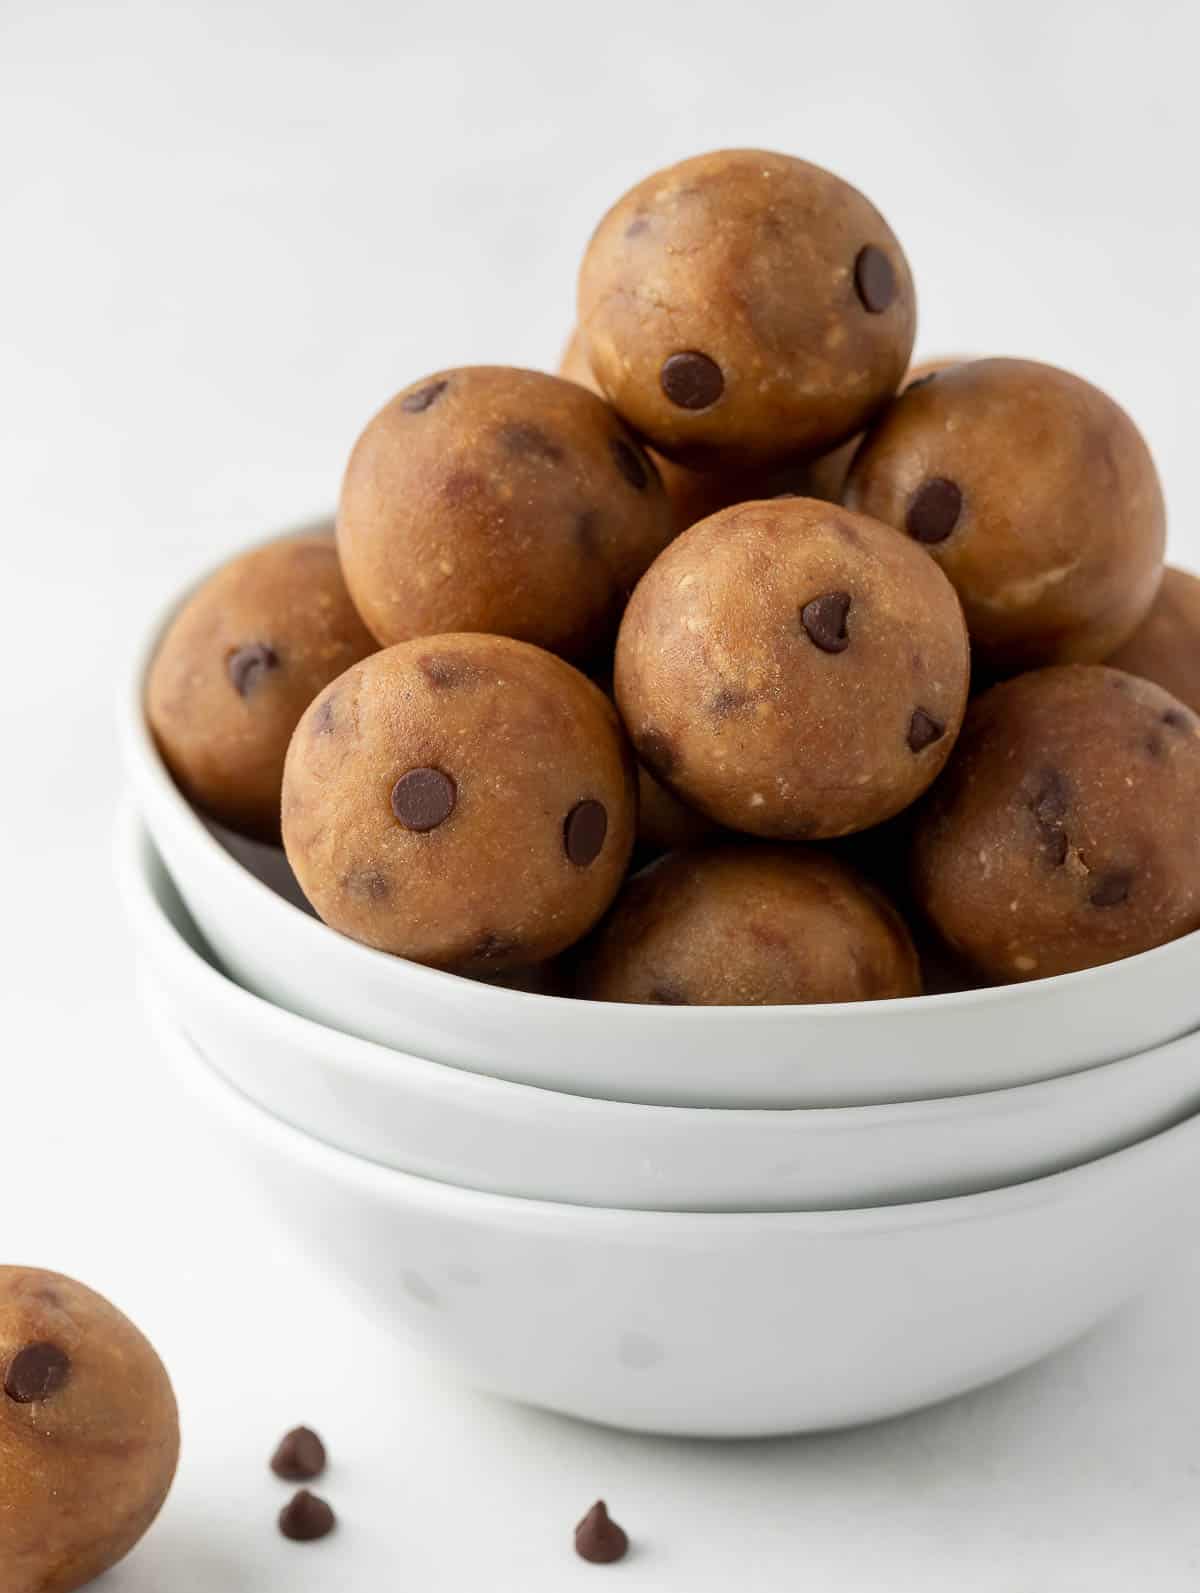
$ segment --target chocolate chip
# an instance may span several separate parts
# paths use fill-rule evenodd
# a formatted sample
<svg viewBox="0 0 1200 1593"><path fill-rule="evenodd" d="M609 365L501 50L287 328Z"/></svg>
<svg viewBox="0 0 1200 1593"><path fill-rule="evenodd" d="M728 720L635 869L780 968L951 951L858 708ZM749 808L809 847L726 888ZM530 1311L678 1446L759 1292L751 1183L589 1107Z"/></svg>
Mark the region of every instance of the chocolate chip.
<svg viewBox="0 0 1200 1593"><path fill-rule="evenodd" d="M743 690L732 688L725 688L718 692L709 700L708 711L714 718L723 718L747 706L751 699L750 694Z"/></svg>
<svg viewBox="0 0 1200 1593"><path fill-rule="evenodd" d="M563 450L537 426L528 422L519 421L504 424L500 427L497 435L502 446L510 455L535 457L549 463L560 463L564 457Z"/></svg>
<svg viewBox="0 0 1200 1593"><path fill-rule="evenodd" d="M447 388L448 379L440 379L431 382L407 394L401 401L400 408L409 413L420 413L429 409Z"/></svg>
<svg viewBox="0 0 1200 1593"><path fill-rule="evenodd" d="M824 594L809 601L801 610L801 623L810 640L821 650L831 653L840 653L850 645L845 623L853 600L848 592L837 591Z"/></svg>
<svg viewBox="0 0 1200 1593"><path fill-rule="evenodd" d="M1089 895L1089 901L1094 907L1107 908L1119 905L1126 901L1133 879L1132 870L1112 870L1099 876Z"/></svg>
<svg viewBox="0 0 1200 1593"><path fill-rule="evenodd" d="M436 828L448 819L456 805L457 789L454 781L441 770L433 768L417 768L409 771L396 782L391 792L391 804L394 815L406 828L420 833Z"/></svg>
<svg viewBox="0 0 1200 1593"><path fill-rule="evenodd" d="M485 931L476 943L472 956L477 960L488 961L510 957L518 950L519 942L512 937L489 931Z"/></svg>
<svg viewBox="0 0 1200 1593"><path fill-rule="evenodd" d="M669 981L660 981L653 986L648 994L648 1002L652 1004L675 1005L684 1005L689 1004L685 993L679 985Z"/></svg>
<svg viewBox="0 0 1200 1593"><path fill-rule="evenodd" d="M1064 829L1047 826L1042 829L1042 839L1047 859L1054 867L1060 867L1065 863L1069 848L1069 839Z"/></svg>
<svg viewBox="0 0 1200 1593"><path fill-rule="evenodd" d="M377 902L388 899L391 889L390 882L386 875L374 869L362 869L350 872L342 879L342 885L347 894L358 899Z"/></svg>
<svg viewBox="0 0 1200 1593"><path fill-rule="evenodd" d="M576 516L574 527L575 540L585 553L592 556L598 556L600 548L600 530L601 518L599 512L592 507L579 512Z"/></svg>
<svg viewBox="0 0 1200 1593"><path fill-rule="evenodd" d="M1185 730L1191 727L1191 718L1186 710L1178 708L1170 708L1163 713L1162 722L1172 728Z"/></svg>
<svg viewBox="0 0 1200 1593"><path fill-rule="evenodd" d="M610 440L610 448L617 467L626 480L637 490L645 490L649 482L649 473L643 457L638 449L625 438L617 437Z"/></svg>
<svg viewBox="0 0 1200 1593"><path fill-rule="evenodd" d="M677 765L678 755L674 743L666 733L655 728L648 728L635 737L636 749L641 760L656 774L662 777L668 776Z"/></svg>
<svg viewBox="0 0 1200 1593"><path fill-rule="evenodd" d="M239 648L229 656L227 664L229 678L235 690L245 699L257 686L264 675L279 666L279 658L275 651L266 643L256 642Z"/></svg>
<svg viewBox="0 0 1200 1593"><path fill-rule="evenodd" d="M626 228L625 237L631 239L640 235L649 229L649 218L644 214L637 214Z"/></svg>
<svg viewBox="0 0 1200 1593"><path fill-rule="evenodd" d="M660 374L661 387L667 398L678 407L694 411L708 408L720 398L724 390L724 378L720 367L707 355L698 351L684 351L672 355L664 362Z"/></svg>
<svg viewBox="0 0 1200 1593"><path fill-rule="evenodd" d="M607 834L608 816L604 804L594 799L585 799L577 804L566 817L563 828L564 847L569 861L580 867L587 867L600 855Z"/></svg>
<svg viewBox="0 0 1200 1593"><path fill-rule="evenodd" d="M425 655L418 659L418 667L431 686L440 689L448 689L476 683L481 675L478 667L467 658L442 653Z"/></svg>
<svg viewBox="0 0 1200 1593"><path fill-rule="evenodd" d="M59 1392L68 1381L71 1371L71 1363L67 1354L54 1343L38 1342L27 1346L18 1352L9 1365L4 1382L4 1392L15 1403L25 1405L43 1402Z"/></svg>
<svg viewBox="0 0 1200 1593"><path fill-rule="evenodd" d="M1166 745L1161 735L1156 731L1152 731L1146 739L1145 748L1149 756L1156 761L1162 761L1166 755Z"/></svg>
<svg viewBox="0 0 1200 1593"><path fill-rule="evenodd" d="M336 693L332 693L322 699L314 709L311 720L311 734L316 735L322 735L333 734L335 730L335 720L334 705L336 698Z"/></svg>
<svg viewBox="0 0 1200 1593"><path fill-rule="evenodd" d="M948 538L957 525L961 513L963 500L960 488L951 480L939 476L927 480L916 490L909 502L905 523L909 534L922 543L937 544Z"/></svg>
<svg viewBox="0 0 1200 1593"><path fill-rule="evenodd" d="M888 257L882 250L873 245L866 245L859 253L855 262L855 283L859 298L869 312L877 314L886 310L896 297L896 282L894 270Z"/></svg>
<svg viewBox="0 0 1200 1593"><path fill-rule="evenodd" d="M306 1490L300 1490L280 1513L278 1520L279 1529L283 1536L293 1541L302 1542L316 1541L328 1535L336 1526L336 1518L332 1509L326 1501Z"/></svg>
<svg viewBox="0 0 1200 1593"><path fill-rule="evenodd" d="M578 1525L575 1532L575 1546L577 1554L586 1561L596 1564L608 1564L621 1560L626 1554L629 1548L627 1534L609 1517L605 1503L599 1500Z"/></svg>
<svg viewBox="0 0 1200 1593"><path fill-rule="evenodd" d="M1071 802L1071 788L1065 776L1058 769L1047 769L1042 772L1037 791L1030 804L1035 820L1042 826L1057 826L1066 816Z"/></svg>
<svg viewBox="0 0 1200 1593"><path fill-rule="evenodd" d="M288 1481L308 1481L317 1477L324 1471L327 1461L325 1448L319 1436L312 1430L302 1426L292 1430L281 1440L270 1462L271 1470L279 1477Z"/></svg>
<svg viewBox="0 0 1200 1593"><path fill-rule="evenodd" d="M910 721L907 738L909 748L915 755L942 738L945 733L945 726L932 717L927 711L919 707L913 711Z"/></svg>

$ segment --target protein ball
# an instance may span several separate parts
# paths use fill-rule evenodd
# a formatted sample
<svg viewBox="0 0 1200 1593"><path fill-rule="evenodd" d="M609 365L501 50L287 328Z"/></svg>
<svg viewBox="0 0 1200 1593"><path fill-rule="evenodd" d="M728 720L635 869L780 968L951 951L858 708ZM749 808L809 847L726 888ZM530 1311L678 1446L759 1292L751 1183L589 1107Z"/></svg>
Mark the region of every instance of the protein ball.
<svg viewBox="0 0 1200 1593"><path fill-rule="evenodd" d="M879 823L913 802L937 776L949 755L964 712L969 680L968 644L960 607L950 584L917 546L870 519L811 499L781 499L736 506L692 527L660 557L634 592L619 634L615 667L616 699L642 762L689 805L731 829L770 838L795 840L839 836Z"/></svg>
<svg viewBox="0 0 1200 1593"><path fill-rule="evenodd" d="M813 848L741 842L667 855L629 881L609 916L581 950L575 972L575 993L589 999L617 1002L714 1005L802 1004L868 1000L920 994L921 980L917 954L905 925L884 898L848 867Z"/></svg>
<svg viewBox="0 0 1200 1593"><path fill-rule="evenodd" d="M951 764L918 817L913 848L913 883L918 902L951 946L996 980L1032 979L1108 963L1174 939L1200 926L1200 720L1159 686L1102 666L1060 666L998 684L973 702Z"/></svg>
<svg viewBox="0 0 1200 1593"><path fill-rule="evenodd" d="M989 671L1004 674L1053 663L1102 661L1127 639L1146 615L1159 587L1165 538L1165 512L1158 476L1146 445L1130 418L1102 391L1065 371L1023 360L989 359L959 364L907 389L871 433L855 459L844 491L844 503L904 531L939 563L960 594L974 647Z"/></svg>
<svg viewBox="0 0 1200 1593"><path fill-rule="evenodd" d="M580 660L612 638L629 590L674 532L671 508L657 470L636 438L605 402L576 384L538 372L498 367L473 367L437 373L399 394L370 422L354 449L343 481L336 534L347 584L368 626L383 645L438 633L470 631L508 635Z"/></svg>
<svg viewBox="0 0 1200 1593"><path fill-rule="evenodd" d="M1143 622L1128 640L1108 661L1111 666L1151 681L1170 692L1195 713L1200 713L1200 578L1180 569L1167 567L1157 597Z"/></svg>
<svg viewBox="0 0 1200 1593"><path fill-rule="evenodd" d="M289 751L284 781L283 830L286 853L305 894L325 923L368 945L443 969L488 975L556 956L584 934L607 908L621 883L633 846L637 808L635 763L614 709L600 690L561 659L522 642L478 634L450 634L399 644L364 661L327 688L301 720Z"/></svg>
<svg viewBox="0 0 1200 1593"><path fill-rule="evenodd" d="M169 1377L151 1346L127 1318L90 1289L55 1273L15 1266L0 1266L0 1579L6 1593L68 1593L89 1583L123 1559L152 1525L172 1485L179 1451L178 1415Z"/></svg>
<svg viewBox="0 0 1200 1593"><path fill-rule="evenodd" d="M898 387L907 366L915 334L916 308L911 274L899 243L878 211L853 187L819 167L784 155L754 150L726 150L695 157L651 176L628 192L604 217L588 245L579 280L578 317L594 377L618 410L659 452L703 469L743 467L785 457L825 453L862 429Z"/></svg>
<svg viewBox="0 0 1200 1593"><path fill-rule="evenodd" d="M162 756L187 799L230 828L261 839L277 841L283 765L290 737L305 708L328 682L377 648L347 594L331 535L307 535L282 538L232 560L210 577L185 603L160 642L146 681L146 715Z"/></svg>

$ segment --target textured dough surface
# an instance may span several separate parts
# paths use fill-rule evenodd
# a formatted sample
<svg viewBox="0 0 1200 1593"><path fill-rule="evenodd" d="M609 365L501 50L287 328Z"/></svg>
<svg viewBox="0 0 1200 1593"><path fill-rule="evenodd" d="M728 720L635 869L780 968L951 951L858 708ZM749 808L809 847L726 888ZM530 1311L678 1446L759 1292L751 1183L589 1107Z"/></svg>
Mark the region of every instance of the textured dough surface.
<svg viewBox="0 0 1200 1593"><path fill-rule="evenodd" d="M1151 681L1171 693L1195 713L1200 713L1200 578L1181 569L1167 567L1157 596L1146 618L1130 638L1108 661L1111 666Z"/></svg>

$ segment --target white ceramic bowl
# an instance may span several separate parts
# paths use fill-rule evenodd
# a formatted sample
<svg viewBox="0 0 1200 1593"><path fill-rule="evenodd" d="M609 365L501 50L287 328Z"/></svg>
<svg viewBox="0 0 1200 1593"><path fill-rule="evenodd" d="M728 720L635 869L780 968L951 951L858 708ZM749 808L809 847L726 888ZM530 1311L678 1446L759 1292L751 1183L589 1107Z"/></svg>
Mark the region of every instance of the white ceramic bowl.
<svg viewBox="0 0 1200 1593"><path fill-rule="evenodd" d="M1153 1134L1200 1108L1200 1035L1062 1079L1008 1090L922 1103L826 1109L755 1110L658 1107L593 1100L501 1081L388 1050L298 1018L247 993L214 968L137 819L127 810L118 824L117 870L138 949L167 1007L207 1061L261 1107L328 1144L403 1171L481 1190L585 1205L692 1211L816 1210L928 1199L992 1188L1076 1165Z"/></svg>
<svg viewBox="0 0 1200 1593"><path fill-rule="evenodd" d="M1069 1342L1139 1290L1194 1231L1200 1202L1200 1118L1077 1170L991 1193L875 1210L727 1215L615 1211L514 1199L419 1179L328 1148L262 1112L206 1065L181 1032L162 1021L159 1045L188 1093L188 1127L205 1116L247 1183L247 1198L265 1200L318 1262L331 1288L345 1288L404 1337L447 1362L477 1386L511 1398L619 1427L681 1435L754 1436L838 1427L904 1412L998 1378Z"/></svg>
<svg viewBox="0 0 1200 1593"><path fill-rule="evenodd" d="M240 983L273 1003L348 1033L495 1077L612 1100L686 1106L799 1107L896 1102L996 1089L1053 1077L1159 1045L1200 1026L1200 933L1107 967L1032 983L937 996L830 1006L746 1008L683 1008L585 1003L484 984L426 968L359 945L297 908L221 845L175 788L148 733L143 714L144 673L162 630L182 599L177 597L148 627L128 680L120 718L124 753L136 801L153 839L205 939Z"/></svg>

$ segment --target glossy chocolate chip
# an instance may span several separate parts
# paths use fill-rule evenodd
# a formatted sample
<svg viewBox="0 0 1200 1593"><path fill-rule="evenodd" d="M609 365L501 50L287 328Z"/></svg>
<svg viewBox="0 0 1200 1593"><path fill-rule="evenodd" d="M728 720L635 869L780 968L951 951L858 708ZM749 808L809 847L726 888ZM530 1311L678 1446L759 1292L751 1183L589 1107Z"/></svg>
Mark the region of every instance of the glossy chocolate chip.
<svg viewBox="0 0 1200 1593"><path fill-rule="evenodd" d="M564 849L570 861L578 867L587 867L600 855L607 834L608 816L604 804L594 799L585 799L577 804L566 817L563 828Z"/></svg>
<svg viewBox="0 0 1200 1593"><path fill-rule="evenodd" d="M855 262L855 285L861 302L869 312L877 314L886 310L896 297L896 280L894 271L888 256L875 245L866 245L859 253Z"/></svg>
<svg viewBox="0 0 1200 1593"><path fill-rule="evenodd" d="M229 656L227 664L229 678L234 688L242 698L248 697L266 674L279 666L279 659L274 649L261 641L240 647Z"/></svg>
<svg viewBox="0 0 1200 1593"><path fill-rule="evenodd" d="M809 639L821 650L830 653L840 653L850 645L846 622L852 601L850 594L843 591L834 591L810 600L801 610L801 623Z"/></svg>
<svg viewBox="0 0 1200 1593"><path fill-rule="evenodd" d="M908 533L923 544L936 544L942 542L954 531L961 514L963 501L961 490L956 483L946 478L934 477L925 481L915 492L909 502L905 522Z"/></svg>
<svg viewBox="0 0 1200 1593"><path fill-rule="evenodd" d="M401 401L400 408L409 413L420 413L429 409L447 388L448 379L440 379L431 382L407 394Z"/></svg>
<svg viewBox="0 0 1200 1593"><path fill-rule="evenodd" d="M919 707L913 711L908 729L907 742L911 751L916 754L940 740L945 735L945 726L923 709Z"/></svg>
<svg viewBox="0 0 1200 1593"><path fill-rule="evenodd" d="M283 1536L293 1541L304 1542L316 1541L328 1535L336 1526L336 1518L332 1509L326 1501L306 1490L300 1490L282 1510L278 1519L279 1529Z"/></svg>
<svg viewBox="0 0 1200 1593"><path fill-rule="evenodd" d="M271 1470L282 1479L295 1482L313 1480L324 1471L327 1461L325 1448L319 1436L308 1427L298 1427L287 1433L278 1446L270 1462Z"/></svg>
<svg viewBox="0 0 1200 1593"><path fill-rule="evenodd" d="M418 768L409 771L396 782L391 792L391 806L396 819L407 828L419 832L430 831L445 822L454 810L457 799L457 789L454 781L441 770L433 768Z"/></svg>
<svg viewBox="0 0 1200 1593"><path fill-rule="evenodd" d="M721 397L724 390L724 378L720 367L707 355L698 351L684 351L672 355L664 362L660 374L661 387L667 398L678 407L693 411L701 410L711 406Z"/></svg>
<svg viewBox="0 0 1200 1593"><path fill-rule="evenodd" d="M1092 905L1101 908L1114 907L1123 903L1127 900L1133 877L1130 870L1113 870L1099 875L1089 894L1089 900Z"/></svg>
<svg viewBox="0 0 1200 1593"><path fill-rule="evenodd" d="M637 490L645 490L649 482L649 473L645 462L639 451L625 438L617 437L610 440L610 448L617 467L627 482Z"/></svg>
<svg viewBox="0 0 1200 1593"><path fill-rule="evenodd" d="M15 1403L24 1405L40 1403L51 1398L64 1387L70 1377L71 1365L69 1356L54 1343L38 1342L21 1349L10 1363L5 1377L4 1390L7 1397Z"/></svg>
<svg viewBox="0 0 1200 1593"><path fill-rule="evenodd" d="M629 1548L627 1535L621 1527L611 1520L604 1502L598 1501L578 1525L575 1532L575 1549L580 1557L593 1564L608 1564L621 1560L626 1554Z"/></svg>

